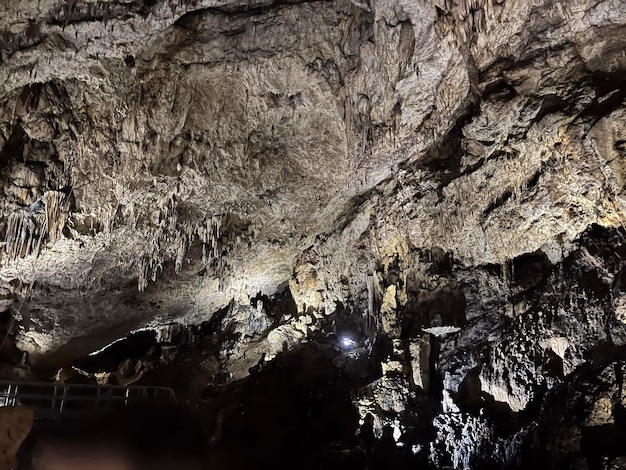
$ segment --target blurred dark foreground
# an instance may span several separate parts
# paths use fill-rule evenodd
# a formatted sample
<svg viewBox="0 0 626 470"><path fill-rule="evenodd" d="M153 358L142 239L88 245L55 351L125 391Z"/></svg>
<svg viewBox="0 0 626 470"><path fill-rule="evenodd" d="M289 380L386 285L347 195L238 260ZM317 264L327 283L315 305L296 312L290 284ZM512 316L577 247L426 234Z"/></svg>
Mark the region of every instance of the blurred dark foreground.
<svg viewBox="0 0 626 470"><path fill-rule="evenodd" d="M207 454L207 440L201 427L191 416L174 406L150 406L129 407L122 410L86 414L77 420L37 422L19 450L16 470L198 470L206 468Z"/></svg>

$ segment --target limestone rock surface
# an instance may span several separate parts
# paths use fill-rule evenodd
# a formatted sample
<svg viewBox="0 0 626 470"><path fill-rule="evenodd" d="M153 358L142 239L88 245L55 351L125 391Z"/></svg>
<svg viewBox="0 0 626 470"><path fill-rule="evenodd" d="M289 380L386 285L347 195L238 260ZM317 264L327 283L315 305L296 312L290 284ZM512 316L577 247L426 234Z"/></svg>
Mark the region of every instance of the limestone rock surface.
<svg viewBox="0 0 626 470"><path fill-rule="evenodd" d="M387 425L421 463L466 468L517 461L521 449L537 449L538 407L599 354L617 357L626 345L625 221L626 209L626 3L620 0L352 0L275 2L270 0L28 0L0 4L0 337L19 353L32 374L48 374L138 330L178 328L181 352L194 341L207 346L196 369L210 375L203 384L215 388L243 378L303 343L317 344L351 383L353 399L362 416L372 412L378 438ZM614 394L601 394L583 424L573 424L568 446L586 429L620 422ZM175 362L172 351L150 362L162 366ZM583 448L578 458L596 462ZM513 422L505 432L495 423ZM174 348L169 339L158 347Z"/></svg>

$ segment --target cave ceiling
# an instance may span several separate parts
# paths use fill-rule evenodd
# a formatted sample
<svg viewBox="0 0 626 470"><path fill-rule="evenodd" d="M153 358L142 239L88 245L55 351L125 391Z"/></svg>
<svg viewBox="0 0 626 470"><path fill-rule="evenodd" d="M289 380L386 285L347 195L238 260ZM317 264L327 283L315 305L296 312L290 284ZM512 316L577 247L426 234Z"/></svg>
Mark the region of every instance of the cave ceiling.
<svg viewBox="0 0 626 470"><path fill-rule="evenodd" d="M227 305L249 305L252 297L290 291L299 313L329 314L340 305L362 310L367 304L368 283L396 274L404 283L391 293L386 289L383 309L406 303L406 289L420 253L444 254L467 276L491 266L506 266L519 257L533 255L556 266L575 250L582 233L594 226L621 230L625 214L626 70L626 4L621 1L402 0L277 2L269 1L156 0L94 1L27 0L0 4L0 307L17 315L16 344L35 361L79 337L88 345L77 356L135 330L171 323L201 324Z"/></svg>

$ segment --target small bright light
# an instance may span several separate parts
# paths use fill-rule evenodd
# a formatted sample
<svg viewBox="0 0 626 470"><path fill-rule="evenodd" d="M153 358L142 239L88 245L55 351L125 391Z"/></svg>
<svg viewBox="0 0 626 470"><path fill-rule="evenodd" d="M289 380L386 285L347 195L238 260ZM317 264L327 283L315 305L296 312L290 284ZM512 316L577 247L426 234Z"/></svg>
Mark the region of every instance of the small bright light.
<svg viewBox="0 0 626 470"><path fill-rule="evenodd" d="M341 338L341 343L344 348L351 348L355 346L356 346L356 342L352 339L348 337L345 336Z"/></svg>

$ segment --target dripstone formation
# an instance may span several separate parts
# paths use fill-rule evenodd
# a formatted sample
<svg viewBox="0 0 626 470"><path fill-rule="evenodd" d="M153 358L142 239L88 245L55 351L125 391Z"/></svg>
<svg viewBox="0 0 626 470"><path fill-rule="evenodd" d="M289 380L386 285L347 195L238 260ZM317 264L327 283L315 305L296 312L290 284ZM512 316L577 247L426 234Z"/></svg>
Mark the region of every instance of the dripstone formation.
<svg viewBox="0 0 626 470"><path fill-rule="evenodd" d="M205 425L214 466L289 465L290 458L306 458L314 468L517 468L610 469L626 467L626 401L623 385L626 340L626 4L621 0L355 0L275 2L268 0L27 0L0 3L0 352L2 377L60 381L76 374L93 382L144 383L171 385Z"/></svg>

